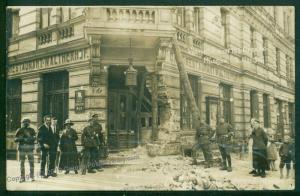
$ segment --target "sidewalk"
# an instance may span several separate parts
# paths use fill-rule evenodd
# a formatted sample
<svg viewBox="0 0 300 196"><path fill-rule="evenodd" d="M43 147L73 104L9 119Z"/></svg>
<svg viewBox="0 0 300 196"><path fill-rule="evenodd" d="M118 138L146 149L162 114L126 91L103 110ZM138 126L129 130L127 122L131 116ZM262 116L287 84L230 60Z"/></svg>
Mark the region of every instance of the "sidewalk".
<svg viewBox="0 0 300 196"><path fill-rule="evenodd" d="M203 190L205 189L214 190L289 190L294 189L295 182L293 178L293 171L289 179L280 179L279 171L271 172L269 171L266 178L254 177L248 174L249 170L248 166L249 164L247 160L239 160L237 155L233 155L232 159L233 167L233 172L221 171L217 168L212 168L204 169L202 165L193 166L188 164L192 161L190 157L183 157L179 155L155 157L149 157L141 150L132 150L134 151L111 154L109 158L105 163L104 171L91 174L82 175L71 172L67 176L62 172L56 177L50 177L46 180L39 177L39 163L35 163L36 182L31 182L19 183L17 179L20 173L19 169L19 165L17 161L7 161L7 189L10 190ZM27 175L29 171L29 164L25 163Z"/></svg>

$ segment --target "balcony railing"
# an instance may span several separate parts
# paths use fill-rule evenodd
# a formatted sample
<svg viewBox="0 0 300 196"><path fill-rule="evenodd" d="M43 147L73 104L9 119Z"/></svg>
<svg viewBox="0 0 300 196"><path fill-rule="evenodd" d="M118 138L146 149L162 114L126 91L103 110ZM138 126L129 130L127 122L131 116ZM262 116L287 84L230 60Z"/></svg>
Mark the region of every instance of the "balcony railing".
<svg viewBox="0 0 300 196"><path fill-rule="evenodd" d="M116 22L117 21L121 22L138 23L155 24L155 9L145 9L135 8L137 9L129 8L107 8L106 10L107 16L107 20Z"/></svg>

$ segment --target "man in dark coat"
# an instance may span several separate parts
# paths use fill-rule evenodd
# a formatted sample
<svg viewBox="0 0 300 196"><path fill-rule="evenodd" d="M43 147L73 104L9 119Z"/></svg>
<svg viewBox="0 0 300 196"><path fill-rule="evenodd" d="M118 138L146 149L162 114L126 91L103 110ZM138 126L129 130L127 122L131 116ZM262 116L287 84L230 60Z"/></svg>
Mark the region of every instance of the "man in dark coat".
<svg viewBox="0 0 300 196"><path fill-rule="evenodd" d="M219 169L224 170L228 170L226 171L231 172L232 171L231 158L230 154L232 146L232 144L231 140L234 134L234 131L232 127L229 123L224 122L224 118L220 118L220 121L216 129L216 133L217 141L221 155L222 159L222 167Z"/></svg>
<svg viewBox="0 0 300 196"><path fill-rule="evenodd" d="M50 115L46 115L45 117L44 115L44 123L38 130L38 141L41 149L42 155L41 167L40 174L43 178L48 178L49 176L56 177L57 175L55 172L54 174L56 156L57 146L57 139L51 127L51 117ZM48 155L49 156L49 160L48 169L47 175L45 175L45 167L47 160Z"/></svg>
<svg viewBox="0 0 300 196"><path fill-rule="evenodd" d="M30 177L31 181L34 181L34 157L33 152L34 146L34 142L36 138L36 134L33 128L30 127L30 119L25 117L22 121L22 127L17 130L15 138L15 142L18 142L18 147L20 164L21 176L20 183L25 182L25 159L27 155L30 167Z"/></svg>
<svg viewBox="0 0 300 196"><path fill-rule="evenodd" d="M95 170L92 168L94 168L99 164L97 163L98 157L98 150L97 148L99 144L99 141L96 134L95 130L93 126L94 123L92 118L90 118L88 122L91 123L86 127L84 128L82 134L81 138L81 142L83 146L84 150L82 161L82 163L85 163L82 166L82 174L85 174L85 170L86 166L88 170L88 173L95 173Z"/></svg>
<svg viewBox="0 0 300 196"><path fill-rule="evenodd" d="M211 167L212 163L212 153L210 147L210 141L213 135L213 132L210 126L208 125L202 120L199 127L198 128L197 126L195 140L196 138L196 143L193 147L192 150L193 164L197 164L196 157L196 151L201 148L202 151L204 156L205 162L205 168L207 168Z"/></svg>
<svg viewBox="0 0 300 196"><path fill-rule="evenodd" d="M253 139L253 167L257 169L257 173L253 175L256 176L261 176L263 179L266 175L265 170L269 169L268 168L267 155L267 146L268 140L267 136L265 132L260 126L260 123L256 118L253 124L253 131L251 136Z"/></svg>

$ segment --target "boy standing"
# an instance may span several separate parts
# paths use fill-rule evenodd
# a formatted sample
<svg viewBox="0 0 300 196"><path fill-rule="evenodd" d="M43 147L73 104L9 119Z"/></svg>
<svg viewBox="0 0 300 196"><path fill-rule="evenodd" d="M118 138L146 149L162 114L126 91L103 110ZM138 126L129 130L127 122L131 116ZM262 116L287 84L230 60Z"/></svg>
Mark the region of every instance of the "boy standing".
<svg viewBox="0 0 300 196"><path fill-rule="evenodd" d="M281 146L279 150L280 162L279 169L280 167L280 177L282 180L283 176L283 169L286 164L286 166L287 171L286 178L289 178L289 174L291 166L291 161L290 144L290 140L289 136L285 136L284 138L284 142Z"/></svg>

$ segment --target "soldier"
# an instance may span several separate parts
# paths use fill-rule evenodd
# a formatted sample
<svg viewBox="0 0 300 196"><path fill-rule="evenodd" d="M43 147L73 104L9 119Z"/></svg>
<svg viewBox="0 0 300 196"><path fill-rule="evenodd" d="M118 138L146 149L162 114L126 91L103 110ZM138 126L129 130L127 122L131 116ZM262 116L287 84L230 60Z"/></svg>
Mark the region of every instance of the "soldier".
<svg viewBox="0 0 300 196"><path fill-rule="evenodd" d="M104 137L102 131L102 125L99 123L98 114L93 114L92 116L93 124L93 128L96 134L98 141L99 145L97 151L97 165L95 165L94 169L97 169L97 171L103 171L102 167L100 163L100 153L102 152L104 144Z"/></svg>
<svg viewBox="0 0 300 196"><path fill-rule="evenodd" d="M99 144L99 140L98 139L94 127L93 129L93 125L94 123L93 118L88 119L89 125L83 129L83 132L81 137L81 141L84 148L84 151L82 159L82 173L84 176L86 167L88 168L88 173L94 173L96 172L92 169L97 165L97 160L98 152L97 148Z"/></svg>
<svg viewBox="0 0 300 196"><path fill-rule="evenodd" d="M18 147L20 164L21 176L20 183L25 182L25 158L27 154L27 156L30 166L30 181L34 181L34 157L33 152L34 146L34 142L36 138L36 134L33 128L30 127L30 119L28 118L23 118L21 122L22 122L22 127L17 130L15 138L15 142L18 142Z"/></svg>
<svg viewBox="0 0 300 196"><path fill-rule="evenodd" d="M191 163L197 165L196 156L196 152L200 147L202 151L204 156L205 162L205 168L207 168L211 167L212 163L212 153L210 147L210 141L213 134L213 132L210 126L208 125L203 121L201 121L200 126L197 128L195 137L196 141L196 144L193 146L192 151L193 163Z"/></svg>
<svg viewBox="0 0 300 196"><path fill-rule="evenodd" d="M232 126L228 123L224 122L224 118L220 118L220 122L217 127L216 130L217 141L222 158L222 167L219 169L224 170L228 170L226 171L231 172L232 171L231 162L231 158L230 154L231 148L231 139L234 134L234 132ZM228 162L228 166L227 164Z"/></svg>

